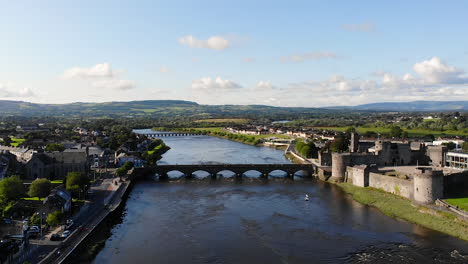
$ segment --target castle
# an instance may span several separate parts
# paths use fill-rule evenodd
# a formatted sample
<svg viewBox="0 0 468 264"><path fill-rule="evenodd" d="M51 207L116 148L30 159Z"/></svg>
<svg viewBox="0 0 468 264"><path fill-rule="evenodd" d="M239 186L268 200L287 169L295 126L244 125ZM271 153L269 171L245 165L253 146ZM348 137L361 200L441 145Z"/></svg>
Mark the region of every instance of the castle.
<svg viewBox="0 0 468 264"><path fill-rule="evenodd" d="M372 142L360 142L357 134L352 133L349 148L350 152L342 153L321 153L318 160L324 170L318 174L334 182L349 182L361 187L375 187L413 200L422 203L432 203L445 195L459 184L466 187L468 183L468 172L456 171L444 168L445 156L448 150L446 146L426 146L422 143L416 142L395 142L379 140ZM328 169L328 175L326 165L330 165Z"/></svg>

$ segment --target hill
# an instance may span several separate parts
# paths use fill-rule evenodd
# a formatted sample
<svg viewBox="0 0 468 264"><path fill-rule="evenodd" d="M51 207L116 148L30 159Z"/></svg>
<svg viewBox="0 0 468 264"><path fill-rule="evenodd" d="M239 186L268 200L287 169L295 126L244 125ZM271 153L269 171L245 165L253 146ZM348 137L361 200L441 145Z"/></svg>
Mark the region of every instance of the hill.
<svg viewBox="0 0 468 264"><path fill-rule="evenodd" d="M444 111L468 111L468 101L413 101L411 102L391 102L373 103L354 106L334 107L326 107L329 109L344 109L359 110L382 111L415 111L428 112L435 111L433 112Z"/></svg>

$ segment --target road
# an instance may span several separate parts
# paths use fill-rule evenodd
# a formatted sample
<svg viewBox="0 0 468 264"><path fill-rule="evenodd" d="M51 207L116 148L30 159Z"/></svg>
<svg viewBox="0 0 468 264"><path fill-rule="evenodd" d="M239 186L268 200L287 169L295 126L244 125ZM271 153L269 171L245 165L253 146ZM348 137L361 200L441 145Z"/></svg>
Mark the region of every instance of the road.
<svg viewBox="0 0 468 264"><path fill-rule="evenodd" d="M14 263L22 263L26 261L33 263L38 263L46 256L56 248L60 246L60 251L63 252L62 248L66 245L74 244L80 236L79 233L85 231L100 214L104 212L104 204L112 192L112 185L114 180L108 176L100 180L91 187L94 193L92 198L84 206L88 207L83 210L83 209L77 214L72 217L74 225L71 229L73 236L63 242L63 245L59 242L47 240L31 240L30 250L27 253L22 255L19 259L15 260Z"/></svg>

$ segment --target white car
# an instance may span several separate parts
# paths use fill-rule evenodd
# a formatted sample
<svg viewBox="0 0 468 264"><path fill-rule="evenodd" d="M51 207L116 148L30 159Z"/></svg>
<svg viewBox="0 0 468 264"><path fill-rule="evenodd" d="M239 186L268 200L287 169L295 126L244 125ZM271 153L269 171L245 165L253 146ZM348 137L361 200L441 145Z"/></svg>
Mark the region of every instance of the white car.
<svg viewBox="0 0 468 264"><path fill-rule="evenodd" d="M62 239L63 238L67 238L70 234L71 232L69 230L67 230L65 231L61 234Z"/></svg>

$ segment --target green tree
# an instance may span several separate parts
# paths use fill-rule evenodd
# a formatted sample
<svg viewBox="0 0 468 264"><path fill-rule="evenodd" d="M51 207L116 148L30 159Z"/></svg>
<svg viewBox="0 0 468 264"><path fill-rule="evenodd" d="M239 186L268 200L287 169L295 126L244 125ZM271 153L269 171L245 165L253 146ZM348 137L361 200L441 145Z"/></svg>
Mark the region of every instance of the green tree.
<svg viewBox="0 0 468 264"><path fill-rule="evenodd" d="M11 143L12 141L10 137L7 136L3 138L3 145L7 146L11 146Z"/></svg>
<svg viewBox="0 0 468 264"><path fill-rule="evenodd" d="M23 184L19 177L20 176L11 176L13 177L5 178L0 181L0 201L5 202L13 201L19 199L25 195L25 189Z"/></svg>
<svg viewBox="0 0 468 264"><path fill-rule="evenodd" d="M51 188L51 183L48 179L42 178L33 181L29 188L28 195L31 197L35 197L42 198L46 197L50 194Z"/></svg>
<svg viewBox="0 0 468 264"><path fill-rule="evenodd" d="M49 214L48 215L46 220L47 224L51 226L55 226L59 225L62 221L63 216L62 212L58 211L55 211Z"/></svg>
<svg viewBox="0 0 468 264"><path fill-rule="evenodd" d="M90 180L84 173L76 172L69 172L66 177L66 189L76 194L81 190L88 184L89 184Z"/></svg>
<svg viewBox="0 0 468 264"><path fill-rule="evenodd" d="M468 152L468 141L466 143L465 141L462 145L462 148L464 152Z"/></svg>
<svg viewBox="0 0 468 264"><path fill-rule="evenodd" d="M331 152L343 152L348 150L349 140L348 140L343 136L339 136L335 138L335 140L330 143L329 147Z"/></svg>
<svg viewBox="0 0 468 264"><path fill-rule="evenodd" d="M48 144L45 149L47 151L59 151L61 152L65 150L65 148L63 144L51 143L52 144Z"/></svg>
<svg viewBox="0 0 468 264"><path fill-rule="evenodd" d="M403 132L403 130L398 126L392 126L390 130L390 134L389 132L390 137L394 137L396 138L401 137L401 136Z"/></svg>
<svg viewBox="0 0 468 264"><path fill-rule="evenodd" d="M448 150L452 150L456 148L456 144L453 142L446 142L441 144L447 146Z"/></svg>

